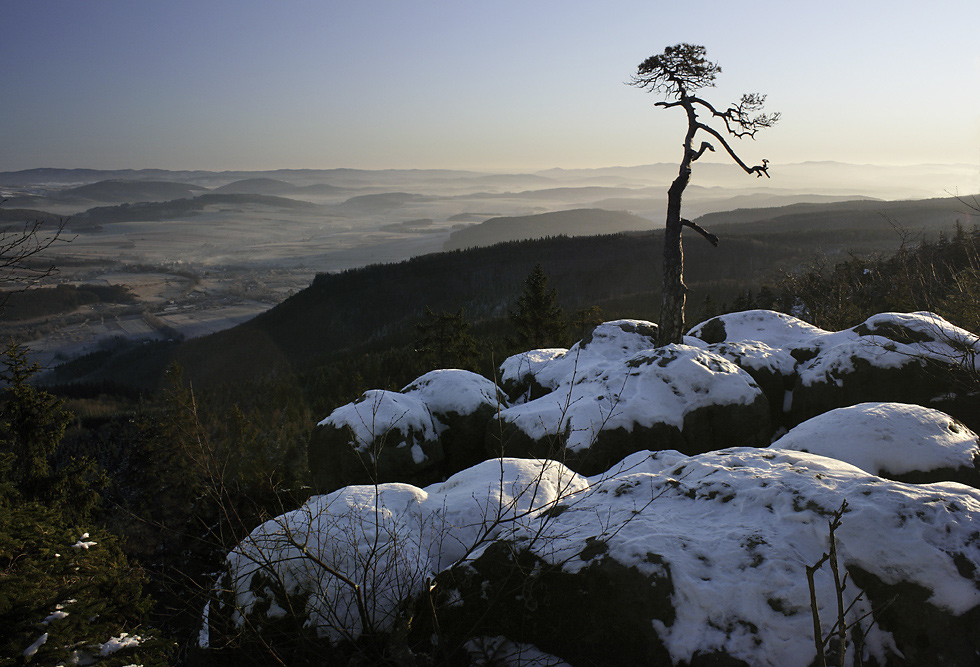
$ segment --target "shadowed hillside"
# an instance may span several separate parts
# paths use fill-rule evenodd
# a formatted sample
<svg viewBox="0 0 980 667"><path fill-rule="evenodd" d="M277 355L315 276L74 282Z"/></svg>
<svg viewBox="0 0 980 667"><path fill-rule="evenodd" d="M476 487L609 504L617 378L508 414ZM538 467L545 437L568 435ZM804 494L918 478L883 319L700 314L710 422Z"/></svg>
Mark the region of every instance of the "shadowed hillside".
<svg viewBox="0 0 980 667"><path fill-rule="evenodd" d="M385 346L409 344L414 337L414 327L428 307L437 312L464 309L467 319L476 322L504 318L522 289L525 276L540 261L567 312L597 304L607 313L654 319L659 309L662 232L637 233L573 238L563 237L500 244L490 247L428 255L397 264L371 266L336 274L319 274L311 286L249 322L205 338L187 341L179 350L176 360L200 381L253 378L306 364L374 344ZM693 238L689 244L687 281L692 290L692 304L711 291L716 299L732 298L739 289L779 265L794 266L804 262L809 249L754 237L725 239L723 252Z"/></svg>
<svg viewBox="0 0 980 667"><path fill-rule="evenodd" d="M649 229L658 225L647 219L622 211L609 211L598 209L578 209L569 211L560 211L527 216L493 218L476 225L453 232L444 246L444 250L452 250L492 245L496 243L561 235L578 236L600 233L614 233Z"/></svg>

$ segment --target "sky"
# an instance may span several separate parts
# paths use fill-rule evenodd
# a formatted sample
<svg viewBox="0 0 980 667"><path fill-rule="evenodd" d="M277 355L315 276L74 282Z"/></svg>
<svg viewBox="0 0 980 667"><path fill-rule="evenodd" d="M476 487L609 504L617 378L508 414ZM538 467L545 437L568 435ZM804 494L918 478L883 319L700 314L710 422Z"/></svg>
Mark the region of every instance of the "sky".
<svg viewBox="0 0 980 667"><path fill-rule="evenodd" d="M716 87L702 93L717 106L726 106L748 91L768 94L767 109L783 113L780 124L737 146L747 162L837 161L864 164L980 164L980 3L975 0L822 0L758 0L752 3L646 0L492 0L333 0L280 2L253 0L0 0L0 171L36 168L263 170L285 168L441 168L507 171L635 165L679 161L685 121L683 111L656 108L657 96L625 85L641 61L678 42L700 43L722 68Z"/></svg>

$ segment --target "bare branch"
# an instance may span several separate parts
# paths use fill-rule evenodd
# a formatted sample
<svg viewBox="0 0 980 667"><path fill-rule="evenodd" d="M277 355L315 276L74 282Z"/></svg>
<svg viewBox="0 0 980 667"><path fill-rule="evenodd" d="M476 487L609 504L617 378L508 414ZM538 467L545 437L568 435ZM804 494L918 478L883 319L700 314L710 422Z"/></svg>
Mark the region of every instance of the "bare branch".
<svg viewBox="0 0 980 667"><path fill-rule="evenodd" d="M726 151L730 156L745 172L750 174L754 173L760 178L763 174L769 179L768 168L768 160L762 160L762 165L750 167L745 163L740 158L726 140L723 135L713 128L702 123L698 123L698 128L707 132L719 140Z"/></svg>
<svg viewBox="0 0 980 667"><path fill-rule="evenodd" d="M690 156L691 162L695 161L701 157L706 150L712 152L716 151L713 146L707 142L702 142L700 148L696 151L692 152Z"/></svg>
<svg viewBox="0 0 980 667"><path fill-rule="evenodd" d="M682 219L681 223L685 226L690 228L697 232L701 235L714 246L717 247L719 243L719 239L716 235L712 234L697 224L687 219Z"/></svg>

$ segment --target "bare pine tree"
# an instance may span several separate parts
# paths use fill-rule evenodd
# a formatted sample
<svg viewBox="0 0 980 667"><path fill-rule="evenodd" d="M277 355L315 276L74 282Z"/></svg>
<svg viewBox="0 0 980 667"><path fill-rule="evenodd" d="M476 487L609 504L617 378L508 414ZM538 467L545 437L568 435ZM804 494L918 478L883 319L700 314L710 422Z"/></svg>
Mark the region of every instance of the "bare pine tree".
<svg viewBox="0 0 980 667"><path fill-rule="evenodd" d="M706 47L684 43L667 47L662 54L649 57L640 64L628 84L668 98L655 104L664 108L681 108L687 113L688 125L684 143L684 153L677 177L669 188L664 249L662 306L659 324L659 344L680 343L684 332L684 310L687 289L683 281L683 257L681 234L684 225L692 228L717 247L718 238L694 223L681 217L682 194L690 180L693 163L707 151L715 152L715 146L703 140L698 148L694 147L698 132L709 134L746 173L768 177L768 160L763 160L760 166L748 166L735 152L729 143L729 138L753 137L758 130L774 125L779 120L779 113L761 114L765 99L764 95L753 93L743 95L740 101L721 112L697 94L700 89L714 86L715 77L721 72L720 65L706 60ZM708 121L714 121L717 129L697 115L706 112Z"/></svg>

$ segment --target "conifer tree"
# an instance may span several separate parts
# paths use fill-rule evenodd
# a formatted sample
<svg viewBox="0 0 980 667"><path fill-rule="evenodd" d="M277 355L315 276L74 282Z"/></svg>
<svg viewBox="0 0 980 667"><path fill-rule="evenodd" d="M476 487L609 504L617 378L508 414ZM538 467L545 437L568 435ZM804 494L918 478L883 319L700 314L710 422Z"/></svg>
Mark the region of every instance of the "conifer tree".
<svg viewBox="0 0 980 667"><path fill-rule="evenodd" d="M425 370L436 368L455 368L471 370L475 367L477 346L475 340L469 333L469 323L464 320L463 308L455 313L444 311L437 314L426 306L423 319L416 324L417 337L414 348Z"/></svg>
<svg viewBox="0 0 980 667"><path fill-rule="evenodd" d="M38 366L26 363L26 354L13 344L1 362L7 367L0 375L9 384L0 401L0 667L24 664L166 664L173 646L158 635L151 640L140 628L151 602L143 593L144 573L129 562L111 535L91 522L105 480L90 460L69 458L61 453L63 436L70 418L59 399L29 383Z"/></svg>
<svg viewBox="0 0 980 667"><path fill-rule="evenodd" d="M0 377L8 385L0 400L0 454L8 454L10 467L9 479L20 500L57 505L77 520L86 520L100 502L99 493L106 484L104 475L90 459L61 456L62 438L71 419L59 398L29 383L40 367L28 363L24 352L18 345L11 343L0 362L6 366Z"/></svg>
<svg viewBox="0 0 980 667"><path fill-rule="evenodd" d="M547 276L539 262L525 280L525 287L516 304L516 310L511 312L509 318L516 331L513 343L526 349L531 349L562 346L565 342L566 324L561 307L558 302L557 290L549 288Z"/></svg>

